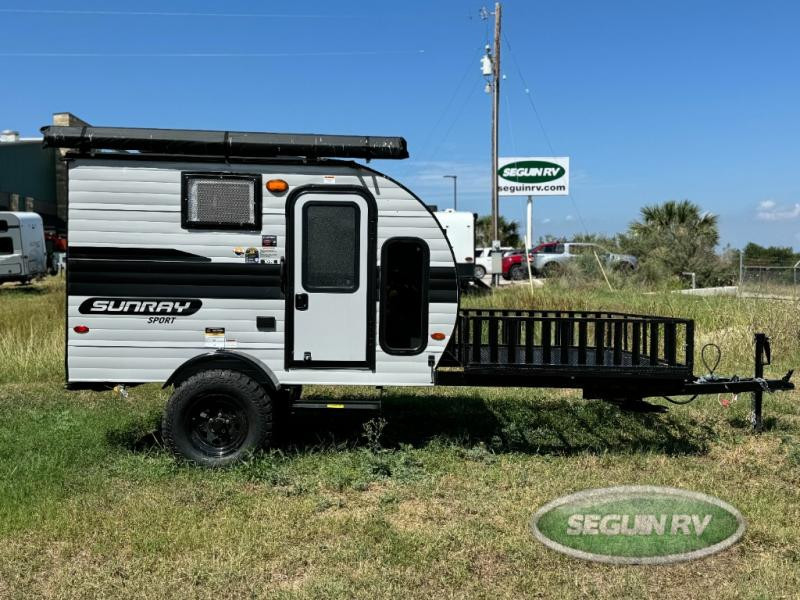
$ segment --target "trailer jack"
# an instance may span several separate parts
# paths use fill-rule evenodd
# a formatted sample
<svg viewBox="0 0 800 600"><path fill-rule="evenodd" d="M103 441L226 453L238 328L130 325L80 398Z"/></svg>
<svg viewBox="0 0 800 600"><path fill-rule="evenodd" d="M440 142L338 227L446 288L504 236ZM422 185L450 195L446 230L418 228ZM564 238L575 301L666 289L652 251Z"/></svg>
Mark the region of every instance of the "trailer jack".
<svg viewBox="0 0 800 600"><path fill-rule="evenodd" d="M748 392L753 394L750 418L753 430L757 432L763 430L763 398L765 392L772 393L776 391L784 391L794 389L794 385L791 381L793 370L788 371L781 379L764 379L764 367L771 364L771 349L769 337L763 333L756 333L754 337L755 354L754 359L754 376L747 378L741 378L734 376L728 378L718 377L712 373L706 376L702 376L686 384L683 390L684 394L694 394L693 398L701 394L723 393L728 392L734 394ZM690 401L674 403L684 404Z"/></svg>

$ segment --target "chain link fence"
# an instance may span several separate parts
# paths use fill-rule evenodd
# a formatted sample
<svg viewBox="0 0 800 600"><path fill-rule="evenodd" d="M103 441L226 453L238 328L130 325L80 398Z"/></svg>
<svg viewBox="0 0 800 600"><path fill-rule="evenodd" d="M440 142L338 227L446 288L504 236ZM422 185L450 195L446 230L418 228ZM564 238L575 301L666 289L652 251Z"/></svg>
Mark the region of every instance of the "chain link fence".
<svg viewBox="0 0 800 600"><path fill-rule="evenodd" d="M738 294L744 297L766 297L779 299L796 300L800 299L800 261L792 265L758 264L748 264L743 260L740 264Z"/></svg>

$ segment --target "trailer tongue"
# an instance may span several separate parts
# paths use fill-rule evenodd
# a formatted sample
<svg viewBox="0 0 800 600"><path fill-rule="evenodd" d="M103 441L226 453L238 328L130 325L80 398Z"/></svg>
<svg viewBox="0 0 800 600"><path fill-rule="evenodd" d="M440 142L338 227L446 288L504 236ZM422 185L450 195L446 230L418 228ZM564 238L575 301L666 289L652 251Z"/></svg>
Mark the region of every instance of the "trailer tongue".
<svg viewBox="0 0 800 600"><path fill-rule="evenodd" d="M753 409L753 426L761 428L763 392L794 389L789 371L782 379L763 379L763 367L771 362L770 340L763 333L755 334L755 371L753 377L720 377L713 374L714 366L707 367L711 373L698 377L694 375L694 324L692 320L610 312L477 309L461 309L455 332L435 374L437 385L582 388L584 397L616 401L635 406L648 397L664 397L674 403L683 404L689 401L674 401L668 396L752 392L754 396Z"/></svg>

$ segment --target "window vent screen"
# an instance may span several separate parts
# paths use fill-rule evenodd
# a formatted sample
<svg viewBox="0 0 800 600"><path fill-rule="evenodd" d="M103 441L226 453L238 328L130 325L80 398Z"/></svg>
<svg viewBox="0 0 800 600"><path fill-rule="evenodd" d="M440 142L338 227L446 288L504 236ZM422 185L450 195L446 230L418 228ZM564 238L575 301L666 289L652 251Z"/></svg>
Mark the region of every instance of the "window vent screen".
<svg viewBox="0 0 800 600"><path fill-rule="evenodd" d="M248 176L211 176L200 174L184 174L184 196L183 219L184 227L193 227L209 229L261 229L261 213L260 177Z"/></svg>
<svg viewBox="0 0 800 600"><path fill-rule="evenodd" d="M191 222L200 223L219 223L235 225L255 225L255 212L254 183L250 181L228 180L211 180L195 179L190 182L188 204L189 212L188 217Z"/></svg>

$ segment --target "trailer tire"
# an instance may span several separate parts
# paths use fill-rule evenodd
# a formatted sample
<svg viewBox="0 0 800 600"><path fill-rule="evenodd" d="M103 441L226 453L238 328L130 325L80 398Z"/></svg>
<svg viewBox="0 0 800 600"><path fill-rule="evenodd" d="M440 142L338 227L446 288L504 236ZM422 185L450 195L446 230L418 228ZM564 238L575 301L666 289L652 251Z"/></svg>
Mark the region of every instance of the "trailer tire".
<svg viewBox="0 0 800 600"><path fill-rule="evenodd" d="M270 444L272 432L272 401L265 388L246 374L230 370L212 369L197 373L184 381L175 389L166 406L163 417L162 428L165 443L176 456L207 467L222 467L236 462L246 456Z"/></svg>

